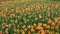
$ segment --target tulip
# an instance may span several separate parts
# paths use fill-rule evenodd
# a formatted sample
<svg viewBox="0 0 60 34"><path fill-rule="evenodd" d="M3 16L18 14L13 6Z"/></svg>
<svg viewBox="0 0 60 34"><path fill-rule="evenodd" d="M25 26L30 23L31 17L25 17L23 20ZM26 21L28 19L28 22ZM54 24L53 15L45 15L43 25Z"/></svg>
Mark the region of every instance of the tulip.
<svg viewBox="0 0 60 34"><path fill-rule="evenodd" d="M41 30L43 28L41 27L36 27L36 30Z"/></svg>
<svg viewBox="0 0 60 34"><path fill-rule="evenodd" d="M28 27L30 30L31 26L30 25L26 27Z"/></svg>
<svg viewBox="0 0 60 34"><path fill-rule="evenodd" d="M51 34L54 34L54 31L50 31L53 33Z"/></svg>
<svg viewBox="0 0 60 34"><path fill-rule="evenodd" d="M25 28L24 27L24 31L27 31L29 29Z"/></svg>
<svg viewBox="0 0 60 34"><path fill-rule="evenodd" d="M9 15L12 16L14 17L16 15L13 13Z"/></svg>
<svg viewBox="0 0 60 34"><path fill-rule="evenodd" d="M9 24L9 28L13 27L11 26L13 25Z"/></svg>
<svg viewBox="0 0 60 34"><path fill-rule="evenodd" d="M28 30L28 34L31 34L30 30L29 32Z"/></svg>
<svg viewBox="0 0 60 34"><path fill-rule="evenodd" d="M54 6L57 8L60 6L57 4Z"/></svg>
<svg viewBox="0 0 60 34"><path fill-rule="evenodd" d="M0 31L0 34L2 34L2 31Z"/></svg>
<svg viewBox="0 0 60 34"><path fill-rule="evenodd" d="M9 27L6 23L5 27L8 28Z"/></svg>
<svg viewBox="0 0 60 34"><path fill-rule="evenodd" d="M21 27L23 28L27 27L25 26L25 25Z"/></svg>
<svg viewBox="0 0 60 34"><path fill-rule="evenodd" d="M45 34L49 34L49 30L47 30L46 29Z"/></svg>
<svg viewBox="0 0 60 34"><path fill-rule="evenodd" d="M18 30L14 29L14 33L18 32L16 31Z"/></svg>
<svg viewBox="0 0 60 34"><path fill-rule="evenodd" d="M30 9L29 7L25 9L27 10L25 11L28 11L29 13Z"/></svg>
<svg viewBox="0 0 60 34"><path fill-rule="evenodd" d="M39 18L42 18L42 15L39 14Z"/></svg>
<svg viewBox="0 0 60 34"><path fill-rule="evenodd" d="M38 23L37 27L38 25L39 27L42 26L42 23Z"/></svg>
<svg viewBox="0 0 60 34"><path fill-rule="evenodd" d="M17 33L20 33L20 30L17 30Z"/></svg>
<svg viewBox="0 0 60 34"><path fill-rule="evenodd" d="M31 24L31 28L34 28L33 24L32 26Z"/></svg>
<svg viewBox="0 0 60 34"><path fill-rule="evenodd" d="M60 20L60 17L57 18Z"/></svg>
<svg viewBox="0 0 60 34"><path fill-rule="evenodd" d="M57 18L54 19L56 24L58 22L58 18Z"/></svg>
<svg viewBox="0 0 60 34"><path fill-rule="evenodd" d="M48 21L48 24L51 24L52 22L50 18Z"/></svg>
<svg viewBox="0 0 60 34"><path fill-rule="evenodd" d="M23 32L22 30L22 34L25 34L24 30Z"/></svg>
<svg viewBox="0 0 60 34"><path fill-rule="evenodd" d="M41 34L45 34L44 30L43 29L39 31L41 31Z"/></svg>
<svg viewBox="0 0 60 34"><path fill-rule="evenodd" d="M59 25L60 27L60 22L59 20L57 25Z"/></svg>
<svg viewBox="0 0 60 34"><path fill-rule="evenodd" d="M16 20L15 22L17 25L18 21L18 20Z"/></svg>
<svg viewBox="0 0 60 34"><path fill-rule="evenodd" d="M5 26L6 24L7 23L2 23L2 26Z"/></svg>
<svg viewBox="0 0 60 34"><path fill-rule="evenodd" d="M48 21L48 24L51 24L51 21Z"/></svg>
<svg viewBox="0 0 60 34"><path fill-rule="evenodd" d="M35 18L35 20L38 20L38 18Z"/></svg>
<svg viewBox="0 0 60 34"><path fill-rule="evenodd" d="M32 29L31 28L31 32L34 32L36 30Z"/></svg>
<svg viewBox="0 0 60 34"><path fill-rule="evenodd" d="M54 26L51 26L51 29L54 30Z"/></svg>
<svg viewBox="0 0 60 34"><path fill-rule="evenodd" d="M6 28L6 31L8 31L8 28Z"/></svg>
<svg viewBox="0 0 60 34"><path fill-rule="evenodd" d="M55 26L55 23L53 22L50 24L53 26Z"/></svg>
<svg viewBox="0 0 60 34"><path fill-rule="evenodd" d="M59 30L59 26L55 26L55 30L58 31Z"/></svg>
<svg viewBox="0 0 60 34"><path fill-rule="evenodd" d="M8 31L5 31L6 34L9 34Z"/></svg>
<svg viewBox="0 0 60 34"><path fill-rule="evenodd" d="M40 6L38 5L37 4L36 9L40 9Z"/></svg>
<svg viewBox="0 0 60 34"><path fill-rule="evenodd" d="M36 26L35 22L34 24L33 24L35 28Z"/></svg>
<svg viewBox="0 0 60 34"><path fill-rule="evenodd" d="M50 28L49 24L46 28L47 29L49 30Z"/></svg>
<svg viewBox="0 0 60 34"><path fill-rule="evenodd" d="M43 28L44 26L46 29L47 25L48 24L43 24Z"/></svg>

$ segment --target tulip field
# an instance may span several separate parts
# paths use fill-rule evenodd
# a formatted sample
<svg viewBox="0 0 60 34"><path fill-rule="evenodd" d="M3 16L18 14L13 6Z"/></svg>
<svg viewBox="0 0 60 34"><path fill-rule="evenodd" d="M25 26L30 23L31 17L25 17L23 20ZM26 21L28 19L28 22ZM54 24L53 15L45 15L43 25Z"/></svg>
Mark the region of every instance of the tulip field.
<svg viewBox="0 0 60 34"><path fill-rule="evenodd" d="M53 0L6 0L8 1L3 1L1 2L0 0L0 34L60 34L60 1L56 0L57 1Z"/></svg>

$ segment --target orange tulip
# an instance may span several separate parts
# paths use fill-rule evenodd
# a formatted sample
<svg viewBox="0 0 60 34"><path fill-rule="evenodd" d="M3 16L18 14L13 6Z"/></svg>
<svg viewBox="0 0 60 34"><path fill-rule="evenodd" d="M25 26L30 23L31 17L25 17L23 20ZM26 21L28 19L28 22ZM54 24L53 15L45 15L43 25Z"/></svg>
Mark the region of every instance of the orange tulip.
<svg viewBox="0 0 60 34"><path fill-rule="evenodd" d="M56 9L58 7L60 6L57 4L55 4Z"/></svg>
<svg viewBox="0 0 60 34"><path fill-rule="evenodd" d="M29 6L28 8L24 8L27 9L25 10L29 12L30 10Z"/></svg>
<svg viewBox="0 0 60 34"><path fill-rule="evenodd" d="M38 5L37 4L36 9L40 9L40 6Z"/></svg>
<svg viewBox="0 0 60 34"><path fill-rule="evenodd" d="M49 19L48 24L51 24L52 21L50 20Z"/></svg>
<svg viewBox="0 0 60 34"><path fill-rule="evenodd" d="M50 28L49 24L46 28L46 29L50 29Z"/></svg>
<svg viewBox="0 0 60 34"><path fill-rule="evenodd" d="M49 18L48 23L49 24L53 23L52 22Z"/></svg>
<svg viewBox="0 0 60 34"><path fill-rule="evenodd" d="M43 24L43 27L47 27L47 24Z"/></svg>
<svg viewBox="0 0 60 34"><path fill-rule="evenodd" d="M57 18L60 20L60 17Z"/></svg>
<svg viewBox="0 0 60 34"><path fill-rule="evenodd" d="M31 34L30 30L29 32L28 30L28 34Z"/></svg>
<svg viewBox="0 0 60 34"><path fill-rule="evenodd" d="M60 27L60 22L59 20L57 25L59 25Z"/></svg>
<svg viewBox="0 0 60 34"><path fill-rule="evenodd" d="M36 30L41 30L43 28L41 27L36 27Z"/></svg>
<svg viewBox="0 0 60 34"><path fill-rule="evenodd" d="M31 28L34 28L33 24L32 26L31 24Z"/></svg>
<svg viewBox="0 0 60 34"><path fill-rule="evenodd" d="M53 22L50 24L53 26L55 26L55 23Z"/></svg>
<svg viewBox="0 0 60 34"><path fill-rule="evenodd" d="M36 30L32 29L31 28L31 32L34 32Z"/></svg>
<svg viewBox="0 0 60 34"><path fill-rule="evenodd" d="M23 32L22 30L22 34L25 34L24 30Z"/></svg>
<svg viewBox="0 0 60 34"><path fill-rule="evenodd" d="M30 25L26 27L28 27L30 30L31 26Z"/></svg>
<svg viewBox="0 0 60 34"><path fill-rule="evenodd" d="M44 30L43 29L39 31L41 31L41 34L45 34Z"/></svg>
<svg viewBox="0 0 60 34"><path fill-rule="evenodd" d="M13 14L11 14L9 15L14 17L15 15L16 14L11 13Z"/></svg>
<svg viewBox="0 0 60 34"><path fill-rule="evenodd" d="M45 10L48 6L46 5L44 5Z"/></svg>
<svg viewBox="0 0 60 34"><path fill-rule="evenodd" d="M59 26L56 26L55 29L57 32L59 30Z"/></svg>
<svg viewBox="0 0 60 34"><path fill-rule="evenodd" d="M58 18L55 18L55 23L59 22L58 21Z"/></svg>

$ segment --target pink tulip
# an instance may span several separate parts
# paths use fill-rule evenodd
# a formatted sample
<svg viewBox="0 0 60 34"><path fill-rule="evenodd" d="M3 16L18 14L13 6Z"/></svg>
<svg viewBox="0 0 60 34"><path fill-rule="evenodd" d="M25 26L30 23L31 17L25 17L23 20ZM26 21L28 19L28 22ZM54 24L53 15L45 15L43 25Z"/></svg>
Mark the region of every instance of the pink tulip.
<svg viewBox="0 0 60 34"><path fill-rule="evenodd" d="M39 13L39 18L43 18L42 17Z"/></svg>

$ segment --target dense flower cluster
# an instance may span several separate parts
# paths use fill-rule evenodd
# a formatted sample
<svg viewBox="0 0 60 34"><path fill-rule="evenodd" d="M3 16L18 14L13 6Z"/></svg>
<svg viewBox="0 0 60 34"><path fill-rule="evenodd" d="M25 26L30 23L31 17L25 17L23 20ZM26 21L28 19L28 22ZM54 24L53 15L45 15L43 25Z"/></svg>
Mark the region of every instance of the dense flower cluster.
<svg viewBox="0 0 60 34"><path fill-rule="evenodd" d="M9 7L4 10L0 10L0 34L59 34L60 28L60 14L59 16L60 12L59 14L60 10L60 4L50 4L40 5L41 4L34 6L32 5L25 8L25 7L20 8L18 7L10 9L9 8Z"/></svg>

